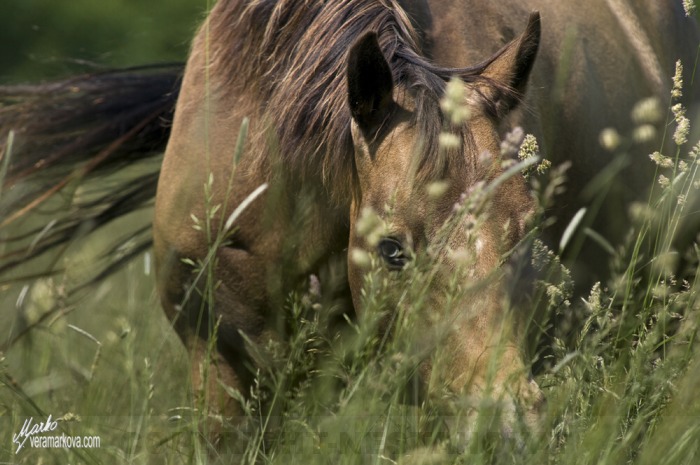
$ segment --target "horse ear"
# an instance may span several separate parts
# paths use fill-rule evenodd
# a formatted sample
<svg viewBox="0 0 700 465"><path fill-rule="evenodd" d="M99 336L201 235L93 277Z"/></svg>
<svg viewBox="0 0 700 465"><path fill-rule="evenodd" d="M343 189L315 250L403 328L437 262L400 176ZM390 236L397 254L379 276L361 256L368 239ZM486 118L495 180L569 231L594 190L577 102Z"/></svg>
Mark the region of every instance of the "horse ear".
<svg viewBox="0 0 700 465"><path fill-rule="evenodd" d="M348 96L351 115L365 135L372 134L378 130L388 114L393 104L393 81L391 69L381 50L376 33L372 32L364 35L354 44L349 52L347 70Z"/></svg>
<svg viewBox="0 0 700 465"><path fill-rule="evenodd" d="M539 12L532 12L529 17L525 31L517 38L509 43L483 64L482 76L487 78L494 84L482 92L489 102L496 117L503 117L521 101L524 94L530 72L534 63L540 42L541 32L540 16Z"/></svg>

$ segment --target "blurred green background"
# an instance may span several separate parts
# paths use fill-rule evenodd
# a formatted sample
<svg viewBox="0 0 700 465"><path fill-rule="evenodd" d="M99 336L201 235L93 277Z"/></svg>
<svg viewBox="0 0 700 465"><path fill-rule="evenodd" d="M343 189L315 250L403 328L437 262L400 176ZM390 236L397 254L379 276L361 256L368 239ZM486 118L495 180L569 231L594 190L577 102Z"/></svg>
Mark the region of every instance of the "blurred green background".
<svg viewBox="0 0 700 465"><path fill-rule="evenodd" d="M215 0L0 0L0 85L58 77L87 70L90 63L99 66L129 66L156 62L183 61L195 29Z"/></svg>
<svg viewBox="0 0 700 465"><path fill-rule="evenodd" d="M48 79L88 70L91 66L130 66L155 62L184 61L193 34L213 0L1 0L0 6L0 84L8 84L40 79Z"/></svg>

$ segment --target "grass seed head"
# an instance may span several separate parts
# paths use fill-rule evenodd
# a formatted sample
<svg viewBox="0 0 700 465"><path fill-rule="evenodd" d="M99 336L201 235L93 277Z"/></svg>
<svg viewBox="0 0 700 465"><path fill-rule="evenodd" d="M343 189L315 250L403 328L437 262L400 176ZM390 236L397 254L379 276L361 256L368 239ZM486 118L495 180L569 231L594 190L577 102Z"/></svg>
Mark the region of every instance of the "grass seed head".
<svg viewBox="0 0 700 465"><path fill-rule="evenodd" d="M619 133L613 128L606 128L601 132L599 137L599 141L602 147L611 152L615 151L619 147L621 140Z"/></svg>

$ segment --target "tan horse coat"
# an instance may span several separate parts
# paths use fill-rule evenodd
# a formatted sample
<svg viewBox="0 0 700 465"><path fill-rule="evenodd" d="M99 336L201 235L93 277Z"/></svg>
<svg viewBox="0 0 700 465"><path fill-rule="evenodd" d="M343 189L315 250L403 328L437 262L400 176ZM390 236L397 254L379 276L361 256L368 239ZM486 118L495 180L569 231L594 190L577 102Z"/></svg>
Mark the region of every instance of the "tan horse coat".
<svg viewBox="0 0 700 465"><path fill-rule="evenodd" d="M244 392L251 376L245 365L250 362L240 331L259 344L282 333L276 312L287 292L326 263L346 255L353 222L361 209L343 187L327 185L335 168L332 163L297 172L290 170L274 176L277 160L267 152L274 141L262 103L261 90L239 77L232 56L253 60L256 39L263 41L280 31L257 29L235 19L271 2L254 1L248 8L233 0L220 0L195 39L185 75L159 183L154 226L159 292L165 309L192 355L195 386L208 385L214 407L235 415L235 402L222 393L215 378ZM499 126L502 131L518 123L538 136L547 156L554 162L571 161L569 191L561 198L560 226L585 204L580 192L610 160L597 144L599 131L608 126L627 128L629 110L640 97L657 96L665 103L676 58L690 61L699 40L696 25L681 16L679 2L657 1L592 0L575 4L536 0L491 2L486 1L402 1L422 40L423 54L445 68L469 66L486 59L523 31L531 10L542 12L542 36L524 103ZM210 316L207 304L188 288L196 281L191 267L181 259L205 260L213 238L193 228L193 214L201 223L214 205L221 204L212 224L215 230L253 190L264 183L270 183L267 192L242 214L232 243L216 251L215 303ZM482 339L470 339L470 320L461 323L465 338L451 338L455 365L450 376L457 392L466 387L466 378L482 379L485 364L480 359L498 322L502 298L495 287L482 296ZM523 234L512 219L528 213L531 205L521 181L511 181L496 198L491 211L492 239L487 238L479 273L487 274L496 266L503 247L495 231L510 223L510 234L516 242ZM514 383L513 395L523 395L534 413L539 395L536 388L528 385L525 364L519 351L519 335L508 333L499 384ZM468 129L480 149L498 152L492 116L474 119ZM212 320L218 324L217 348L208 378L202 379L205 346ZM404 137L400 120L388 143L377 148L382 153L405 153L415 140ZM513 55L486 69L495 79L511 86ZM245 118L250 117L250 129L243 155L234 173L233 155L239 130ZM369 183L370 172L363 173L361 149L350 164L359 172L363 200L378 182ZM630 164L627 187L633 194L648 183L648 177L636 175L640 161ZM613 209L594 223L603 233L618 234L622 225L612 224ZM356 303L361 279L351 263L350 282ZM411 99L396 98L397 104L411 112ZM277 79L274 65L258 79ZM205 188L211 172L213 179L209 202L205 198ZM362 138L355 128L352 141L360 147ZM402 161L389 158L388 162L401 171ZM240 75L251 72L242 61ZM295 89L301 100L306 89ZM298 28L316 26L297 23Z"/></svg>

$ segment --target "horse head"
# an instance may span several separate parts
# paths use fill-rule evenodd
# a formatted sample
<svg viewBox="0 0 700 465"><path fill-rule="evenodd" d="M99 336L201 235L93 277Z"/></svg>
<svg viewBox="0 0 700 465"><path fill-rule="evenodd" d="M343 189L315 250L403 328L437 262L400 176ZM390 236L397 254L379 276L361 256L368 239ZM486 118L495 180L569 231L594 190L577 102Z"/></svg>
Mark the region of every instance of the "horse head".
<svg viewBox="0 0 700 465"><path fill-rule="evenodd" d="M539 14L533 14L524 33L482 64L473 68L469 79L448 85L448 96L438 94L431 82L435 76L429 65L415 62L398 71L384 55L378 34L369 33L360 38L349 51L347 73L349 109L351 113L356 183L351 212L349 279L355 307L362 316L364 306L362 288L372 268L369 258L374 256L380 278L387 284L387 315L382 329L392 331L396 313L409 314L416 324L417 347L431 340L435 350L420 362L419 377L430 393L441 386L455 394L498 399L504 406L504 426L512 423L515 406L524 406L526 422L535 423L542 394L536 384L528 379L528 369L520 349L521 332L518 309L511 308L505 256L523 240L533 204L522 175L505 176L497 126L521 98L537 51L540 35ZM420 262L430 262L432 271L420 274Z"/></svg>

